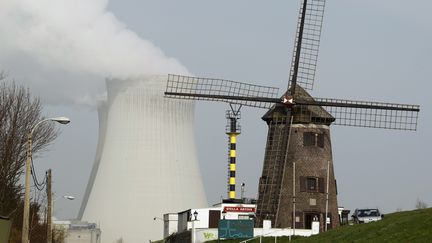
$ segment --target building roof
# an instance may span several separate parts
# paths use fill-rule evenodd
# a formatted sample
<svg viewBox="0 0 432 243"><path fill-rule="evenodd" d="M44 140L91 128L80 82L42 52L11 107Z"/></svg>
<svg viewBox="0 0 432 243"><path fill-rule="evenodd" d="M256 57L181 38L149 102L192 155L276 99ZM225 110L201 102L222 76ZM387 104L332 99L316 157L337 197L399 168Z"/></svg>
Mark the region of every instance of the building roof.
<svg viewBox="0 0 432 243"><path fill-rule="evenodd" d="M330 125L336 119L321 106L301 105L293 105L292 112L294 116L293 121L294 124L304 123L309 124L309 123L318 124ZM286 117L287 111L287 107L282 104L276 104L267 112L266 112L262 118L263 120L268 122L274 119L280 119L282 123ZM314 98L305 90L301 86L297 85L296 88L296 93L294 98L294 102L299 101L306 101L313 102Z"/></svg>

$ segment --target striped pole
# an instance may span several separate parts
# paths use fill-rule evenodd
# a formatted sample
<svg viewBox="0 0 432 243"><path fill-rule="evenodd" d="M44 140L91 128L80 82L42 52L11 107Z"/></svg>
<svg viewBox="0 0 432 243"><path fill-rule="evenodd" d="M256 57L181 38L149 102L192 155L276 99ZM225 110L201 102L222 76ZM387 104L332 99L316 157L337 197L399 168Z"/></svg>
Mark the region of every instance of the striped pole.
<svg viewBox="0 0 432 243"><path fill-rule="evenodd" d="M235 199L236 197L235 187L236 181L236 140L237 134L235 133L229 133L230 144L229 163L230 161L229 168L229 186L228 184L229 190L229 199Z"/></svg>
<svg viewBox="0 0 432 243"><path fill-rule="evenodd" d="M228 198L231 199L235 199L236 197L236 193L235 189L236 185L236 139L237 137L240 133L237 128L237 117L229 117L230 121L229 130L227 128L227 134L229 137L229 165L228 194Z"/></svg>

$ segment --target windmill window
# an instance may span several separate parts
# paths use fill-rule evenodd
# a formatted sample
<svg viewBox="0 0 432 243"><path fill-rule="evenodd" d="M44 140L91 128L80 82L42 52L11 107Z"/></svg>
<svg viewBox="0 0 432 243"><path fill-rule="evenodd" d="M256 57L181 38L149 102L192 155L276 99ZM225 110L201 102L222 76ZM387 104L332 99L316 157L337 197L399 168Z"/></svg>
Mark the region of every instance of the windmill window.
<svg viewBox="0 0 432 243"><path fill-rule="evenodd" d="M307 177L306 181L307 187L307 191L314 192L316 192L318 188L317 185L318 183L317 178L313 177Z"/></svg>
<svg viewBox="0 0 432 243"><path fill-rule="evenodd" d="M316 143L317 141L317 146L323 148L324 146L324 134L319 134L317 135L317 139Z"/></svg>
<svg viewBox="0 0 432 243"><path fill-rule="evenodd" d="M303 135L303 145L306 146L317 146L323 148L324 146L324 134L320 134L313 132L304 132Z"/></svg>
<svg viewBox="0 0 432 243"><path fill-rule="evenodd" d="M320 177L312 177L314 176L305 177L301 176L300 179L300 192L309 192L313 193L315 192L324 193L325 191L325 182L324 178Z"/></svg>
<svg viewBox="0 0 432 243"><path fill-rule="evenodd" d="M311 132L304 132L303 135L303 145L306 146L314 146L315 144L315 133Z"/></svg>

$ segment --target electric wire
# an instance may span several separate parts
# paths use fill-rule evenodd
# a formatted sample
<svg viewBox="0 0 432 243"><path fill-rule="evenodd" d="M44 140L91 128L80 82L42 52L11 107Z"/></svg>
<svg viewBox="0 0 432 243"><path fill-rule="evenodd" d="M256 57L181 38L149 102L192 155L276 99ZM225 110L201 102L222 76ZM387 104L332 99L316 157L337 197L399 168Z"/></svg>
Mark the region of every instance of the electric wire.
<svg viewBox="0 0 432 243"><path fill-rule="evenodd" d="M38 191L41 191L45 189L47 182L47 176L46 174L42 182L39 182L36 175L34 167L33 159L31 157L31 173L33 180L35 186Z"/></svg>

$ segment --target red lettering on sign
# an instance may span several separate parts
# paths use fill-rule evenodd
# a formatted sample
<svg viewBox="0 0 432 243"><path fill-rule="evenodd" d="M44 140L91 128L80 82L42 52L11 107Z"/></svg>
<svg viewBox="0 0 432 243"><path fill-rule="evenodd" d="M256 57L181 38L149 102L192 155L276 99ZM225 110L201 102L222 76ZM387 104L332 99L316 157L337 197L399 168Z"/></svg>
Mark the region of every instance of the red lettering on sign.
<svg viewBox="0 0 432 243"><path fill-rule="evenodd" d="M224 211L227 212L255 212L255 208L251 207L231 207L227 206L229 207L224 207Z"/></svg>

